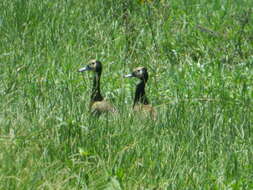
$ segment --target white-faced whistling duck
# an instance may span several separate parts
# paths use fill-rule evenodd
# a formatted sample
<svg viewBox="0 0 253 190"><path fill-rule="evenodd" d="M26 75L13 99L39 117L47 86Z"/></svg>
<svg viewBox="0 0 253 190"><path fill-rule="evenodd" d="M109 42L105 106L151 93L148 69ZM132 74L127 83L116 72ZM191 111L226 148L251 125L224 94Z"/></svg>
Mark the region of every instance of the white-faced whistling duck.
<svg viewBox="0 0 253 190"><path fill-rule="evenodd" d="M91 60L86 67L84 67L78 70L80 72L89 71L93 71L94 73L93 84L91 96L90 103L89 107L92 114L95 115L99 116L101 113L112 112L116 112L116 110L109 102L105 101L100 91L100 79L102 71L102 64L100 61L96 60Z"/></svg>
<svg viewBox="0 0 253 190"><path fill-rule="evenodd" d="M133 110L137 112L145 112L143 113L148 114L152 117L151 118L155 120L157 115L156 110L150 105L146 95L145 92L145 86L147 82L148 78L148 72L146 68L144 67L136 67L131 74L128 74L124 76L126 78L135 77L141 80L140 81L138 84L137 83L135 94L133 106Z"/></svg>

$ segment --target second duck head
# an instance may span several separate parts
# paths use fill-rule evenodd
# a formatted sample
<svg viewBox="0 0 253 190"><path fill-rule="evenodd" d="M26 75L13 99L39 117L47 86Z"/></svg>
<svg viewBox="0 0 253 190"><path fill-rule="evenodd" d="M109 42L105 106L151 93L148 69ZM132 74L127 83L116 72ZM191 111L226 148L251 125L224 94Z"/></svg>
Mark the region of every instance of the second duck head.
<svg viewBox="0 0 253 190"><path fill-rule="evenodd" d="M89 71L93 71L94 74L93 83L91 96L91 100L90 107L94 102L98 101L102 101L103 99L103 98L100 92L100 79L102 71L102 63L100 61L96 60L91 60L86 66L78 70L80 72Z"/></svg>
<svg viewBox="0 0 253 190"><path fill-rule="evenodd" d="M148 72L146 68L144 67L139 67L135 68L131 74L128 74L123 77L127 78L134 77L138 78L145 83L147 82L148 78Z"/></svg>
<svg viewBox="0 0 253 190"><path fill-rule="evenodd" d="M136 67L131 74L128 74L123 77L127 78L134 77L140 79L140 83L137 84L135 92L134 102L133 107L138 103L146 105L150 103L149 102L146 96L145 91L145 86L147 82L148 78L148 72L146 68L144 67Z"/></svg>
<svg viewBox="0 0 253 190"><path fill-rule="evenodd" d="M98 74L99 75L101 75L102 71L102 63L100 61L96 60L92 60L87 64L88 65L78 70L80 72L88 71L92 71Z"/></svg>

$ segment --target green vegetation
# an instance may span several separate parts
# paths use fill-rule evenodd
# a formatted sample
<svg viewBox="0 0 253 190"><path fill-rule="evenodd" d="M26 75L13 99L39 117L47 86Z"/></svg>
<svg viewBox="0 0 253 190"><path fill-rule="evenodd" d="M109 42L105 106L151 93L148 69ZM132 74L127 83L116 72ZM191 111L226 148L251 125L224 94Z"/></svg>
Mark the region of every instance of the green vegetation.
<svg viewBox="0 0 253 190"><path fill-rule="evenodd" d="M96 0L92 1L72 0L59 1L47 0L0 0L0 185L0 189L97 189L139 189L198 190L253 189L253 69L253 16L252 12L253 0L213 1L203 0L179 1L175 0L145 3L134 1ZM81 74L76 71L94 57L104 62L104 70L102 76L102 93L118 107L121 113L116 116L103 116L98 120L89 116L88 109L91 81L90 73ZM149 99L159 112L159 118L156 122L136 118L131 113L132 97L136 80L126 80L121 77L138 65L146 66L150 74L147 90Z"/></svg>

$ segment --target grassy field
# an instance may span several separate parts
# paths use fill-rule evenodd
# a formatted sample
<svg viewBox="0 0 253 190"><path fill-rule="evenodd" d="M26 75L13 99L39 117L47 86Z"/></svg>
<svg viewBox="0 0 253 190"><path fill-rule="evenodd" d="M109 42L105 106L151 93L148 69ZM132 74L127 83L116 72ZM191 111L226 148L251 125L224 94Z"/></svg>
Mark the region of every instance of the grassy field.
<svg viewBox="0 0 253 190"><path fill-rule="evenodd" d="M47 0L0 0L0 185L0 189L53 189L132 190L183 190L244 190L253 189L253 39L253 1L249 0L213 1L201 0L178 1L174 0L151 3L141 3L137 1L115 0L96 0L92 1L72 0L59 1ZM101 60L104 64L101 86L103 95L111 101L121 112L115 116L103 116L98 119L90 117L88 110L91 82L91 73L77 73L78 69L94 58ZM134 88L137 80L123 79L123 75L140 65L148 67L150 75L147 87L148 98L158 111L159 119L155 122L134 117L131 110Z"/></svg>

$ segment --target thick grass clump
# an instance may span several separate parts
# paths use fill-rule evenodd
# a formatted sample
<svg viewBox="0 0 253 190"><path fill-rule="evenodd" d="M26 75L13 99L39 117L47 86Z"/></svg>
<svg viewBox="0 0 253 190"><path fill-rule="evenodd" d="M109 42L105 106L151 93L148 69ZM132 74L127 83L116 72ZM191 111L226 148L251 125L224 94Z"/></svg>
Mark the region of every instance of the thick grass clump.
<svg viewBox="0 0 253 190"><path fill-rule="evenodd" d="M1 0L0 5L0 123L0 189L144 189L239 189L253 189L253 130L253 86L253 45L252 41L253 31L252 0L236 1L196 1L155 1L151 2L99 0L89 1L73 0L63 1L41 0ZM90 116L88 109L91 81L91 73L77 74L77 70L94 57L105 63L101 81L102 92L119 110L119 115L105 115L97 119ZM148 98L158 111L158 120L140 119L133 114L131 110L134 88L136 81L123 79L123 75L140 65L148 68L150 75L147 87Z"/></svg>

